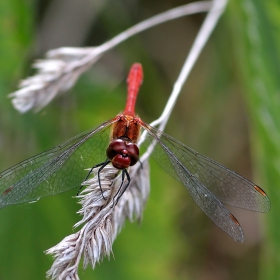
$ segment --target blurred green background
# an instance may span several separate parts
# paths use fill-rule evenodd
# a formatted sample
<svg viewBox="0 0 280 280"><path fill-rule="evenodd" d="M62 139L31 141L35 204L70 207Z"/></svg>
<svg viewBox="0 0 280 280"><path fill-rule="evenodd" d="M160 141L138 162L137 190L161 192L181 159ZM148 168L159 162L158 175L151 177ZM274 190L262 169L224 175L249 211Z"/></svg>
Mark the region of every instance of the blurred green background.
<svg viewBox="0 0 280 280"><path fill-rule="evenodd" d="M146 207L142 225L127 223L113 246L114 254L110 261L106 259L93 270L89 267L79 273L81 279L149 280L186 279L280 279L280 225L279 221L280 125L280 62L280 1L236 0L231 1L190 76L170 120L166 131L189 146L225 165L255 182L267 191L272 203L272 210L267 214L258 214L238 209L231 209L243 227L246 241L241 244L234 241L212 223L193 202L185 189L155 163L151 161L151 195ZM16 91L19 80L34 73L30 66L34 60L42 57L47 50L63 46L88 46L99 45L134 24L151 16L187 2L178 0L171 1L119 0L104 1L84 0L0 0L0 166L2 170L22 160L54 146L87 129L95 126L119 113L123 108L126 96L126 76L131 64L137 61L143 63L145 79L137 102L137 111L144 121L150 122L159 116L171 91L186 55L203 20L205 15L196 15L163 24L128 40L109 52L81 77L73 89L36 114L32 112L22 115L14 110L6 94ZM52 258L42 253L73 232L72 227L80 218L75 212L79 209L74 190L58 196L45 198L34 204L15 205L0 210L0 280L45 279L45 274L52 264Z"/></svg>

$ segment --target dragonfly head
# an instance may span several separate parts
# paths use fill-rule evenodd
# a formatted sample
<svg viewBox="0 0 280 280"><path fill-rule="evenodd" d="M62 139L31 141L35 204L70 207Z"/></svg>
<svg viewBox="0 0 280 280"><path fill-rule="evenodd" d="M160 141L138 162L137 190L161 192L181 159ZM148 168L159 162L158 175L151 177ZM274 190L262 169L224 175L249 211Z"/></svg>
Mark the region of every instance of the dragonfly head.
<svg viewBox="0 0 280 280"><path fill-rule="evenodd" d="M106 151L107 156L111 161L113 166L118 169L122 170L134 165L138 162L139 158L139 150L137 146L137 145L126 139L119 138L119 139L112 140L108 147Z"/></svg>

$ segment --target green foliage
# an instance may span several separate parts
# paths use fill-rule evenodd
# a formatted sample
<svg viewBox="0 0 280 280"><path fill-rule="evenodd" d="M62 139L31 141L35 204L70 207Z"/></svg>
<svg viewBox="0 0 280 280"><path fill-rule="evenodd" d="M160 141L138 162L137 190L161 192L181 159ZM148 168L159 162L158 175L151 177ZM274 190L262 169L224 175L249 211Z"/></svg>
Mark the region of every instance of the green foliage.
<svg viewBox="0 0 280 280"><path fill-rule="evenodd" d="M90 268L80 274L81 279L215 279L278 279L280 275L279 241L280 229L278 221L279 177L280 140L279 91L280 8L278 1L239 0L230 2L226 12L192 74L173 114L167 132L197 150L228 166L247 177L252 178L249 158L252 153L255 181L267 191L272 203L272 210L264 216L265 229L261 239L257 233L257 226L252 226L253 236L250 240L250 230L245 231L245 244L235 243L208 220L191 200L184 187L177 183L162 169L152 163L151 178L151 196L146 208L141 226L127 223L114 244L114 256L110 261L104 260L94 271ZM158 116L166 101L190 43L186 39L186 28L190 42L201 22L199 17L194 17L189 21L178 21L158 27L124 43L95 65L91 71L83 76L71 92L59 98L37 114L31 113L20 115L12 107L6 95L15 90L19 80L27 76L30 71L30 58L33 54L37 13L34 1L19 0L15 1L1 0L0 5L0 59L0 168L4 169L18 162L61 143L70 138L113 117L122 110L125 98L125 77L130 64L136 60L144 64L145 78L138 101L137 110L144 121L149 122ZM79 208L74 191L43 199L36 203L8 207L0 210L0 279L43 279L52 262L52 258L42 253L72 233L72 226L80 219L76 213ZM138 19L130 15L130 8L140 21L156 10L143 1L143 6L126 6L120 1L114 1L112 10L105 5L98 22L103 25L87 38L92 44L108 39L124 28L136 23ZM166 6L159 1L158 10L165 10ZM237 217L241 220L244 212L237 212ZM245 228L248 220L244 219L242 224ZM117 11L124 13L120 19ZM103 70L112 68L110 74Z"/></svg>
<svg viewBox="0 0 280 280"><path fill-rule="evenodd" d="M257 176L268 191L272 204L272 208L267 217L266 223L267 227L266 231L267 237L264 242L263 256L262 261L262 273L260 279L278 279L280 275L279 241L280 229L278 221L280 191L279 184L280 168L279 170L280 148L279 142L280 136L280 94L279 90L280 86L280 82L279 78L280 72L280 54L279 50L280 44L280 16L279 18L280 5L278 1L241 1L231 2L231 24L237 58L237 66L240 73L240 77L244 86L245 96L252 120L251 139L253 150L254 160L254 164Z"/></svg>

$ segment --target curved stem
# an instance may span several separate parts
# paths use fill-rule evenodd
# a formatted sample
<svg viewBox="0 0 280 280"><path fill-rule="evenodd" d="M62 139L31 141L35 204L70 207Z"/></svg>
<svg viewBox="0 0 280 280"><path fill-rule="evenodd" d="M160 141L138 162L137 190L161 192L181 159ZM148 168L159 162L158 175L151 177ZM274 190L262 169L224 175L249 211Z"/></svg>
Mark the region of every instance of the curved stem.
<svg viewBox="0 0 280 280"><path fill-rule="evenodd" d="M213 4L202 25L196 37L192 47L184 63L180 73L177 80L175 81L173 89L169 99L161 116L150 124L153 126L159 125L159 130L163 131L168 121L182 88L188 77L203 48L207 42L219 19L223 13L227 3L227 0L213 0ZM150 155L154 148L155 143L152 143L145 154L141 157L141 161L144 161ZM147 132L145 131L142 135L139 145L143 142L146 136Z"/></svg>

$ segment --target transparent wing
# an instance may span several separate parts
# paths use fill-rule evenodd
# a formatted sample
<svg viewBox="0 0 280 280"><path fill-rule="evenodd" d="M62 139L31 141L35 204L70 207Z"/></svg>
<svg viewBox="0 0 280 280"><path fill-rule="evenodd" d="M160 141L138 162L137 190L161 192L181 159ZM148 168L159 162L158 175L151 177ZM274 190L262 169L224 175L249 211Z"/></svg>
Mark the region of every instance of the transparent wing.
<svg viewBox="0 0 280 280"><path fill-rule="evenodd" d="M225 207L222 203L254 211L267 212L270 208L270 202L264 191L250 181L211 159L201 155L170 136L154 128L144 124L143 127L147 130L149 135L148 140L149 144L153 139L157 139L157 144L152 155L167 171L184 184L187 189L194 200L212 221L236 240L243 241L243 236L242 230L238 222L230 212Z"/></svg>
<svg viewBox="0 0 280 280"><path fill-rule="evenodd" d="M114 118L102 124L96 128L81 134L54 148L23 161L1 173L0 174L0 208L12 204L35 201L42 197L57 194L75 188L79 188L88 171L85 170L105 160L107 156L105 152L109 141L109 134L108 127L114 122Z"/></svg>

